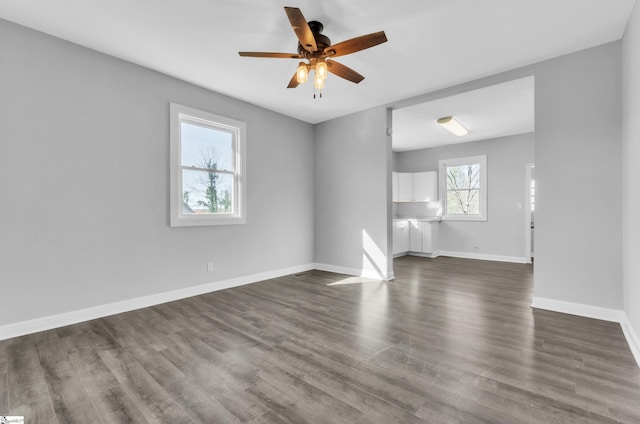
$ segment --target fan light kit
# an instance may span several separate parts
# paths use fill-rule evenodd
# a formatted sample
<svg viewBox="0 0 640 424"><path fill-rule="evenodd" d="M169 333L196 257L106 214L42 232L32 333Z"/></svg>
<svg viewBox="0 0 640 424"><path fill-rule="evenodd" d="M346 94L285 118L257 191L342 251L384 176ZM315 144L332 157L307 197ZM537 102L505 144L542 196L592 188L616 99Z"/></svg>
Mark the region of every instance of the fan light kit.
<svg viewBox="0 0 640 424"><path fill-rule="evenodd" d="M447 116L449 117L444 117L437 120L437 123L449 131L453 134L457 136L464 136L468 134L468 130L459 122L451 116Z"/></svg>
<svg viewBox="0 0 640 424"><path fill-rule="evenodd" d="M299 8L291 7L284 7L285 11L292 27L298 39L297 53L247 52L239 52L240 56L246 57L303 59L307 61L299 62L298 68L286 88L294 88L307 82L313 71L314 98L316 98L315 90L319 90L319 97L322 97L322 91L329 73L333 74L357 84L363 80L364 76L350 68L337 62L331 58L349 54L372 47L387 41L384 31L361 36L332 45L330 39L322 34L323 24L317 21L311 21L307 22Z"/></svg>

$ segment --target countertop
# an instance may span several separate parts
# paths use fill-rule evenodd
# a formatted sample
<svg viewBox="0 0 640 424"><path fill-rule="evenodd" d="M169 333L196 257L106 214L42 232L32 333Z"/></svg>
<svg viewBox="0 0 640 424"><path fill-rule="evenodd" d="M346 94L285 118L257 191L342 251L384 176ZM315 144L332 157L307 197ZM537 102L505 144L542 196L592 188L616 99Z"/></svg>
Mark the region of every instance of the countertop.
<svg viewBox="0 0 640 424"><path fill-rule="evenodd" d="M397 217L393 218L393 221L419 221L434 222L438 222L442 220L443 219L439 216L431 217L418 216L416 217Z"/></svg>

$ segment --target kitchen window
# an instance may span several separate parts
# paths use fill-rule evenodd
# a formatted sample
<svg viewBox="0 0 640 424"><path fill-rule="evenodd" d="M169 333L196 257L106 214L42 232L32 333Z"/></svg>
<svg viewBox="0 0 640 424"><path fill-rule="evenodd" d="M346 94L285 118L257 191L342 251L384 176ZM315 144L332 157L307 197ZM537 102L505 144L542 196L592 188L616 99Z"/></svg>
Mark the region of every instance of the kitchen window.
<svg viewBox="0 0 640 424"><path fill-rule="evenodd" d="M443 213L443 220L487 221L487 198L486 155L479 156L439 160L440 199L442 203Z"/></svg>
<svg viewBox="0 0 640 424"><path fill-rule="evenodd" d="M171 103L170 108L170 191L170 226L228 225L245 223L245 144L246 124L241 121L177 104Z"/></svg>

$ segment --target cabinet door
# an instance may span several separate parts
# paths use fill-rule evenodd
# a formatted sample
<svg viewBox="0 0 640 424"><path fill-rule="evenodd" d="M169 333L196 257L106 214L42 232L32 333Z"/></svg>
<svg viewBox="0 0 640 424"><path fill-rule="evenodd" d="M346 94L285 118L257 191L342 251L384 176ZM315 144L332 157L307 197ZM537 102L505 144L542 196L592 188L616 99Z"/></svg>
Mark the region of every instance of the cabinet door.
<svg viewBox="0 0 640 424"><path fill-rule="evenodd" d="M401 251L401 234L400 229L397 222L393 222L393 248L392 250L394 255L400 253Z"/></svg>
<svg viewBox="0 0 640 424"><path fill-rule="evenodd" d="M422 252L422 221L410 221L409 240L410 248L409 250L413 252Z"/></svg>
<svg viewBox="0 0 640 424"><path fill-rule="evenodd" d="M430 222L423 222L422 233L422 253L433 253L432 234L432 226L435 225Z"/></svg>
<svg viewBox="0 0 640 424"><path fill-rule="evenodd" d="M437 173L432 171L429 172L420 172L414 174L413 185L413 200L419 202L437 201Z"/></svg>
<svg viewBox="0 0 640 424"><path fill-rule="evenodd" d="M407 252L410 250L409 239L409 221L401 221L399 231L399 245L400 252Z"/></svg>
<svg viewBox="0 0 640 424"><path fill-rule="evenodd" d="M409 202L413 201L413 173L398 173L398 202Z"/></svg>
<svg viewBox="0 0 640 424"><path fill-rule="evenodd" d="M398 202L399 196L399 176L397 172L392 172L392 201L394 202Z"/></svg>

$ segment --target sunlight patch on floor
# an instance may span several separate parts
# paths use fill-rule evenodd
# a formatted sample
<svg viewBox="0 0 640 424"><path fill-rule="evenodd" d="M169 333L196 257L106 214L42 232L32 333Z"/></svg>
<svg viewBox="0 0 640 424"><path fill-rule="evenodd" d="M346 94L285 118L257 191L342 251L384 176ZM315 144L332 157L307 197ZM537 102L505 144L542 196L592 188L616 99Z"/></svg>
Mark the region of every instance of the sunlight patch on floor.
<svg viewBox="0 0 640 424"><path fill-rule="evenodd" d="M326 284L329 286L345 285L354 284L378 283L383 282L383 280L378 279L374 279L363 277L348 277L348 278L330 283Z"/></svg>

